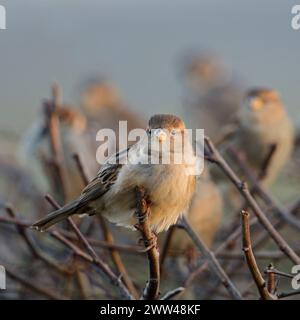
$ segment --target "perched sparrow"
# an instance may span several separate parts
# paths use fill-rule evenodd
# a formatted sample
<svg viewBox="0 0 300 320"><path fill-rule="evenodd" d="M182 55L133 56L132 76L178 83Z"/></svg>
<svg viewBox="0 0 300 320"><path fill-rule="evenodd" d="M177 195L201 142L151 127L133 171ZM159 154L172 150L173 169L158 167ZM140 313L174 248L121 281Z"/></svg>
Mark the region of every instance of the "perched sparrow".
<svg viewBox="0 0 300 320"><path fill-rule="evenodd" d="M184 73L186 88L186 98L184 102L184 106L187 110L193 128L205 129L205 134L209 136L215 143L219 143L235 128L234 124L236 120L236 115L242 100L242 88L233 77L218 58L210 55L200 54L189 59L186 63Z"/></svg>
<svg viewBox="0 0 300 320"><path fill-rule="evenodd" d="M158 233L167 229L176 222L179 216L187 210L195 189L195 176L188 170L196 166L196 161L191 144L189 142L184 122L178 117L171 115L154 115L149 121L147 132L141 140L127 150L122 151L117 154L117 162L113 165L111 160L103 165L98 174L77 199L39 221L32 226L38 229L43 230L64 219L74 214L101 214L114 223L127 227L134 227L136 221L134 216L135 208L135 186L143 186L146 190L151 209L149 220L152 230ZM182 152L182 148L176 148L175 138L183 140L186 157L184 161L180 164L175 163L165 164L160 163L156 164L149 163L149 157L154 155L160 159L165 156L164 152L169 153L172 159L178 152ZM130 162L123 164L124 157L132 158L136 157L138 161L134 163ZM164 146L168 143L170 147L165 150Z"/></svg>
<svg viewBox="0 0 300 320"><path fill-rule="evenodd" d="M187 215L187 219L204 242L210 247L214 240L215 236L221 225L223 202L221 194L217 186L211 179L207 168L206 166L205 170L197 180L196 186L196 190L194 195ZM188 253L194 246L190 239L183 230L177 229L175 231L175 235L172 239L171 250L175 253Z"/></svg>
<svg viewBox="0 0 300 320"><path fill-rule="evenodd" d="M285 164L286 164L290 157L293 149L294 137L294 129L279 95L276 91L268 89L253 89L248 92L240 109L239 116L239 127L236 133L236 147L244 153L247 162L258 175L264 163L270 152L270 148L275 148L267 170L267 174L263 181L264 185L270 185L276 178Z"/></svg>

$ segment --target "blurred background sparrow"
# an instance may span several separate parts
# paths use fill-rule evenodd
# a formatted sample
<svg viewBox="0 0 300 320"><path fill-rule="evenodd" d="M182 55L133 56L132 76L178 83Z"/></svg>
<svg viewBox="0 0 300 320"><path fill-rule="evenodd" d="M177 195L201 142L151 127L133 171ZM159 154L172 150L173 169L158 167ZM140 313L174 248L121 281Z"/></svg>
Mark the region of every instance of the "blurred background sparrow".
<svg viewBox="0 0 300 320"><path fill-rule="evenodd" d="M116 133L117 145L118 145L119 121L127 121L127 128L128 132L137 128L145 128L147 122L142 117L135 112L130 110L130 109L122 99L116 87L105 79L94 78L87 81L82 87L80 101L81 108L87 119L89 130L92 135L92 140L96 143L95 137L99 129L111 129Z"/></svg>
<svg viewBox="0 0 300 320"><path fill-rule="evenodd" d="M191 205L187 214L187 218L190 223L201 239L205 242L208 247L212 246L215 237L221 225L223 205L222 195L217 186L211 179L208 167L206 165L203 173L197 178L195 194L192 199ZM182 255L189 254L196 248L184 230L176 228L172 237L170 249L173 255L181 254Z"/></svg>
<svg viewBox="0 0 300 320"><path fill-rule="evenodd" d="M249 90L245 95L236 116L236 120L233 126L232 134L225 139L220 146L220 150L228 162L233 164L231 157L227 154L228 146L232 146L238 153L265 187L270 187L276 180L283 168L287 166L293 152L294 138L294 129L279 95L275 90L264 88L255 88ZM242 203L238 193L228 180L226 176L217 167L213 166L211 172L213 179L222 190L223 197L227 199L226 204L227 211L239 209ZM242 172L235 166L236 172L244 179ZM267 161L267 168L264 167Z"/></svg>
<svg viewBox="0 0 300 320"><path fill-rule="evenodd" d="M116 164L111 164L109 160L100 170L95 178L83 191L80 197L34 224L37 229L43 230L62 220L74 214L86 213L91 215L96 214L103 214L110 222L127 227L134 228L136 221L134 216L135 206L135 186L143 186L146 190L151 209L149 220L151 228L157 233L167 229L176 222L179 216L185 212L188 208L195 189L195 175L191 175L189 170L191 166L196 166L196 161L192 147L189 142L184 122L179 118L173 115L155 115L150 118L147 133L142 139L130 148L117 154ZM159 159L164 156L163 152L168 152L172 157L178 152L175 141L176 138L184 141L185 162L178 164L173 163L167 164L149 164L149 155L157 155ZM121 164L122 158L132 156L137 158L138 162ZM152 148L158 144L158 149ZM168 143L169 147L163 148Z"/></svg>
<svg viewBox="0 0 300 320"><path fill-rule="evenodd" d="M184 106L187 117L191 124L192 128L205 129L205 134L211 138L215 143L219 143L224 137L234 129L234 123L236 119L236 115L243 97L243 87L240 80L235 78L218 56L202 52L204 53L194 54L186 57L183 63L181 75L185 89L185 95Z"/></svg>
<svg viewBox="0 0 300 320"><path fill-rule="evenodd" d="M234 145L245 155L245 159L258 176L266 159L270 153L271 149L274 149L267 169L266 176L261 179L265 186L268 186L274 182L283 168L289 160L293 151L294 139L294 129L292 123L287 114L286 109L279 95L275 90L262 88L256 88L248 91L240 109L238 115L238 128L235 136Z"/></svg>

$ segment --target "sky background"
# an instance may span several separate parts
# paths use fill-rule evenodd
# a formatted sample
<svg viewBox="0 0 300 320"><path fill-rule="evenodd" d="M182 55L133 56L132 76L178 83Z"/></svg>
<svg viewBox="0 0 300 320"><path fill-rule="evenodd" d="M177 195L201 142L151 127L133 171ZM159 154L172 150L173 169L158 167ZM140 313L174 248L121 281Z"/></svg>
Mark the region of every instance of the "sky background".
<svg viewBox="0 0 300 320"><path fill-rule="evenodd" d="M147 116L157 112L173 112L181 114L181 101L182 91L178 76L178 62L184 53L190 50L204 49L219 54L230 67L250 86L262 85L275 88L280 91L291 115L300 124L299 108L300 82L300 31L294 31L291 27L291 8L297 2L286 0L218 0L30 0L0 0L0 4L5 6L7 11L7 30L0 30L0 129L14 130L21 133L29 126L39 107L42 99L49 96L49 88L52 82L56 81L63 87L65 101L78 102L78 88L83 81L92 76L104 74L116 83L124 98L134 109Z"/></svg>

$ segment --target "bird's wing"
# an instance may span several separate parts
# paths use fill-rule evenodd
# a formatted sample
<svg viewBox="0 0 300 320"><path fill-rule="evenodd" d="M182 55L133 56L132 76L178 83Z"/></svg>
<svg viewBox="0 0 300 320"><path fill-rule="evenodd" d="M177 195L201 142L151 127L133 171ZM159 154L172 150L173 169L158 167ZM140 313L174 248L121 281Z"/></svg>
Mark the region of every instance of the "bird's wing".
<svg viewBox="0 0 300 320"><path fill-rule="evenodd" d="M33 227L39 230L44 230L74 214L85 213L93 214L91 213L95 210L90 206L90 202L95 200L99 198L108 191L117 179L119 172L122 167L124 162L120 161L121 157L128 153L125 151L121 151L115 155L116 159L117 159L116 164L110 164L109 161L104 165L97 175L84 189L80 197L72 202L57 210L51 213L44 218L36 222L32 227Z"/></svg>
<svg viewBox="0 0 300 320"><path fill-rule="evenodd" d="M80 199L83 203L94 200L99 197L106 193L115 182L121 169L123 165L121 160L128 155L129 148L122 150L109 158L97 174L97 175L83 190ZM114 159L114 161L110 160Z"/></svg>

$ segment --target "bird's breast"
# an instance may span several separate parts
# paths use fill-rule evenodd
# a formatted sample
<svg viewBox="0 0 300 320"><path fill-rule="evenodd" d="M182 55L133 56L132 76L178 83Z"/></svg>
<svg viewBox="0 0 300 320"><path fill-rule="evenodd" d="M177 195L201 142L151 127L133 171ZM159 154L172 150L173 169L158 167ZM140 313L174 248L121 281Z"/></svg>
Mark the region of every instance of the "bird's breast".
<svg viewBox="0 0 300 320"><path fill-rule="evenodd" d="M110 221L124 225L132 225L136 222L134 218L135 204L135 190L136 186L143 186L146 190L147 195L150 201L151 212L150 217L150 223L153 229L159 232L164 230L177 221L179 215L183 213L189 204L195 188L195 177L187 175L184 169L184 165L125 165L121 171L114 188L105 195L107 205L106 206L107 210L105 214Z"/></svg>

